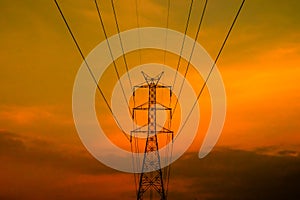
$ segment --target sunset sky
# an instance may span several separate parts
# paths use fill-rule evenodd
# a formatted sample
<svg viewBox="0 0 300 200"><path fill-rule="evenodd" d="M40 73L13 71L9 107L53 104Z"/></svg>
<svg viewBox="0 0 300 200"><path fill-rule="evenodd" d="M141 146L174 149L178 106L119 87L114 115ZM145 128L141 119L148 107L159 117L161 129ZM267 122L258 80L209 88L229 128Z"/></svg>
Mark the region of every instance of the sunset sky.
<svg viewBox="0 0 300 200"><path fill-rule="evenodd" d="M213 151L205 159L198 159L197 154L208 125L210 116L210 104L207 89L199 101L201 108L201 119L197 137L189 150L172 167L169 194L169 199L299 199L300 159L300 113L300 93L299 89L300 69L300 2L296 0L283 1L275 0L247 0L217 64L225 85L227 100L227 113L224 128L217 144ZM1 0L0 5L0 26L1 62L0 75L0 199L106 199L135 199L133 175L116 171L105 166L92 157L81 142L76 130L72 113L72 93L74 81L82 60L53 1L49 0L29 0L17 1ZM105 39L93 0L60 0L59 3L85 55ZM217 55L222 43L240 5L241 0L209 0L198 40L214 60ZM166 27L167 0L138 0L140 27ZM135 6L135 0L116 0L115 4L121 31L137 28ZM190 0L171 0L169 28L177 31L184 32ZM126 148L127 142L115 125L103 121L109 113L102 100L96 104L99 123L116 135L108 133L112 141ZM109 0L99 1L109 37L117 33ZM195 0L187 35L194 38L204 1ZM111 65L99 82L108 98L111 94L112 84L117 82ZM144 50L142 54L142 63L163 62L163 51ZM187 78L193 85L194 89L198 91L203 82L197 74L191 73ZM130 68L138 64L137 52L127 54ZM175 69L178 57L168 54L166 63ZM122 60L118 59L117 63L122 69ZM102 98L97 93L95 99Z"/></svg>

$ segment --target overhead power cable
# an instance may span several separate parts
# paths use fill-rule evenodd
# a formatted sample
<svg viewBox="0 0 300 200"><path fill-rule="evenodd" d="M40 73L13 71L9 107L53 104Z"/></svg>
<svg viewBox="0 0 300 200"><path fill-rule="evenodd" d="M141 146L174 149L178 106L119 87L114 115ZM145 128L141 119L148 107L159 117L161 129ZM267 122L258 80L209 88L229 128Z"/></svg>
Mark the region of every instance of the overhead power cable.
<svg viewBox="0 0 300 200"><path fill-rule="evenodd" d="M121 88L124 98L126 104L130 113L131 114L132 114L131 110L129 106L128 100L125 93L124 87L120 79L120 75L116 64L115 59L113 55L111 46L108 39L108 35L107 35L103 19L98 5L97 0L94 0L97 11L101 26L105 37L110 54L113 64L115 72L116 72L117 78ZM127 73L129 77L129 73L127 71ZM124 53L123 51L123 55L124 57Z"/></svg>
<svg viewBox="0 0 300 200"><path fill-rule="evenodd" d="M166 64L166 54L167 50L166 52L167 43L168 33L169 23L169 19L170 5L170 0L167 0L167 12L166 27L166 31L165 40L165 44L164 59L164 64Z"/></svg>
<svg viewBox="0 0 300 200"><path fill-rule="evenodd" d="M172 86L173 89L177 78L178 72L180 65L180 63L181 59L184 46L186 37L186 35L189 25L190 18L192 10L193 4L193 0L191 0L190 7L189 6L189 11L186 24L183 40L180 52L180 55L178 60L177 65L176 71L174 79Z"/></svg>
<svg viewBox="0 0 300 200"><path fill-rule="evenodd" d="M88 71L97 87L97 88L105 102L105 103L107 106L112 115L122 132L129 141L129 137L126 133L122 128L121 125L116 117L113 112L112 109L109 104L102 90L99 85L97 80L92 71L81 49L70 27L59 5L57 1L58 0L54 0L55 3L64 22L68 30L68 31L72 38L84 62L86 67L87 67Z"/></svg>
<svg viewBox="0 0 300 200"><path fill-rule="evenodd" d="M197 98L194 103L191 109L183 123L176 137L178 136L183 129L187 122L190 116L198 101L200 97L204 90L205 86L206 86L209 79L213 70L214 69L219 58L227 41L234 26L236 22L242 8L245 2L245 0L243 0L233 21L225 38L219 51L211 68L209 72L207 77L206 78L204 83L201 88L199 93L198 94Z"/></svg>
<svg viewBox="0 0 300 200"><path fill-rule="evenodd" d="M205 0L205 2L200 19L197 30L194 40L194 41L191 53L189 57L188 63L185 71L184 78L181 83L179 92L176 102L174 106L173 113L174 114L179 100L181 96L182 91L186 78L190 65L191 60L193 56L195 45L196 45L199 34L201 27L204 16L206 9L208 0Z"/></svg>
<svg viewBox="0 0 300 200"><path fill-rule="evenodd" d="M123 44L120 33L120 30L117 17L115 8L113 0L111 0L111 3L113 11L116 27L118 32L118 36L119 38L120 44L122 51L122 55L126 69L127 74L131 89L132 91L133 89L132 82L130 76L127 62L124 50Z"/></svg>
<svg viewBox="0 0 300 200"><path fill-rule="evenodd" d="M137 27L139 30L140 26L140 19L138 9L139 8L138 4L138 0L135 0L135 7L136 19ZM140 42L141 44L140 40L141 36L140 38L140 32L138 29L138 40L139 56L139 64L140 64L142 63L141 58L142 60L141 56L142 57L141 55Z"/></svg>

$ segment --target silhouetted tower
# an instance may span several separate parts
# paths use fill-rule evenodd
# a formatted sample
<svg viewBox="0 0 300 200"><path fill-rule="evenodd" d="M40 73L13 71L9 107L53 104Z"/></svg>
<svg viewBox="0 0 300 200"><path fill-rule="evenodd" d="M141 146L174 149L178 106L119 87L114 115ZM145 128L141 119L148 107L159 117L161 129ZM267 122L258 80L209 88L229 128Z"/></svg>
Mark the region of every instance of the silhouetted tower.
<svg viewBox="0 0 300 200"><path fill-rule="evenodd" d="M169 130L171 122L171 117L172 109L166 106L161 103L157 102L157 89L169 89L170 99L172 94L171 91L171 86L166 86L158 84L163 74L163 72L155 77L153 79L143 72L142 72L147 84L136 86L135 85L133 95L135 98L135 90L141 88L148 89L148 102L142 104L138 106L133 108L133 118L135 118L135 114L134 114L137 110L146 111L148 112L147 117L148 117L148 121L146 125L137 129L133 130L132 133L145 133L147 134L143 160L142 167L142 171L139 177L138 183L137 194L137 200L141 200L147 198L151 199L156 198L163 200L167 199L167 187L169 176L169 166L161 170L161 163L159 151L158 134L167 134L171 135L173 140L173 131ZM167 124L168 128L157 124L156 116L158 111L169 111L169 121Z"/></svg>

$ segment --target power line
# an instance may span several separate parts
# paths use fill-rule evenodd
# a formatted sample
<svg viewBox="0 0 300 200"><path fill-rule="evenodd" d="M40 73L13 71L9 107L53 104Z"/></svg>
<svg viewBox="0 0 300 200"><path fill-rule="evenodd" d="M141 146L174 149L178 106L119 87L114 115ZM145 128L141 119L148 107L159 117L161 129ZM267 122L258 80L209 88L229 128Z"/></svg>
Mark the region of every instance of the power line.
<svg viewBox="0 0 300 200"><path fill-rule="evenodd" d="M170 5L170 0L167 0L167 13L166 28L165 43L165 48L166 50L167 42L168 33L169 23L169 19ZM166 61L166 52L167 52L165 49L164 54L164 65Z"/></svg>
<svg viewBox="0 0 300 200"><path fill-rule="evenodd" d="M188 16L185 29L184 36L180 52L179 60L178 61L175 75L172 87L173 89L174 87L178 73L179 68L182 55L183 49L185 43L186 35L188 29L189 23L190 18L193 5L193 0L191 0L191 3L190 4Z"/></svg>
<svg viewBox="0 0 300 200"><path fill-rule="evenodd" d="M136 17L136 21L138 29L141 27L140 26L140 22L138 8L138 0L135 0L135 7ZM140 42L141 44L140 39L140 31L138 30L138 39L139 55L139 64L141 64L141 55Z"/></svg>
<svg viewBox="0 0 300 200"><path fill-rule="evenodd" d="M198 94L197 98L194 103L184 122L179 131L178 132L177 137L183 129L183 128L186 124L192 112L200 97L203 92L208 80L209 80L211 74L216 65L217 62L221 54L226 43L233 28L236 22L242 8L244 4L245 0L243 0L234 19L228 32L217 55L213 64L203 85L199 93Z"/></svg>
<svg viewBox="0 0 300 200"><path fill-rule="evenodd" d="M125 101L127 106L130 113L131 115L131 110L129 106L128 102L123 85L120 79L120 75L118 71L117 67L112 51L108 38L105 27L104 22L102 18L102 16L98 5L97 0L94 0L97 11L101 26L107 43L111 58L113 63L114 69L116 73L118 80L119 83L121 87L124 98ZM127 74L129 75L128 71ZM124 51L123 54L124 56Z"/></svg>
<svg viewBox="0 0 300 200"><path fill-rule="evenodd" d="M119 37L120 44L122 51L123 54L122 55L126 69L126 70L130 84L131 90L133 89L132 83L129 72L127 63L126 58L124 51L124 49L121 37L120 32L119 26L116 13L114 4L113 0L111 0L111 3L113 11L115 21L118 33L118 37Z"/></svg>
<svg viewBox="0 0 300 200"><path fill-rule="evenodd" d="M184 79L182 81L177 99L173 110L173 114L174 114L180 97L182 92L183 86L185 82L188 71L190 66L190 62L192 58L194 51L195 45L196 45L199 34L201 27L204 16L206 9L208 0L205 0L205 2L200 19L197 30L194 41L191 53L189 57L188 63L186 69L184 76Z"/></svg>
<svg viewBox="0 0 300 200"><path fill-rule="evenodd" d="M104 94L99 85L97 80L92 71L81 49L70 27L59 5L57 1L55 0L54 1L58 9L65 24L80 54L92 78L96 85L98 90L103 98L108 108L116 122L119 127L124 135L125 135L128 140L129 140L129 136L126 133L122 128L121 125L116 117L113 112L112 109L109 104Z"/></svg>
<svg viewBox="0 0 300 200"><path fill-rule="evenodd" d="M168 167L165 167L165 188L166 198L167 200L169 182L170 178L171 167L170 163L172 159L172 152L174 143L173 140L173 132L172 134L172 140L170 157L168 157L169 155L169 151L170 151L168 143L170 142L170 137L169 133L167 136L166 143L166 153L165 151L166 162ZM168 35L169 22L170 10L170 0L167 0L167 11L166 28L165 43L164 60L164 64L166 64L167 43ZM172 110L170 110L169 128L171 128L171 122ZM169 106L171 106L171 92L170 90L170 95ZM171 91L171 88L170 89Z"/></svg>

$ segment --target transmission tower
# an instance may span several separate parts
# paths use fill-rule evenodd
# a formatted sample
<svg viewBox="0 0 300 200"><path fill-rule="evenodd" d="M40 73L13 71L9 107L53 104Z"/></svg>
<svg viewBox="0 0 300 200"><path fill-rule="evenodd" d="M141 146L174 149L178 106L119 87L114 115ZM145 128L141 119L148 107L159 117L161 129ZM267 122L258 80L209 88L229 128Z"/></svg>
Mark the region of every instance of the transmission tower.
<svg viewBox="0 0 300 200"><path fill-rule="evenodd" d="M167 138L166 143L170 142L170 135L173 141L173 131L170 130L172 109L162 104L157 101L157 90L160 89L169 90L169 94L170 100L172 94L171 90L171 86L167 86L158 84L163 74L163 72L153 78L142 72L143 75L146 81L146 84L135 86L134 85L133 98L135 98L135 93L137 89L148 89L148 101L140 105L133 108L133 118L136 119L136 111L147 111L147 124L141 127L131 131L131 135L142 134L140 133L146 134L146 140L143 159L142 164L142 170L138 177L137 200L148 199L155 199L166 200L167 198L168 183L170 172L170 165L161 170L161 157L159 153L159 149L158 134L164 134ZM161 111L168 112L168 121L165 126L162 126L157 123L157 111ZM167 154L166 154L167 159L171 157Z"/></svg>

